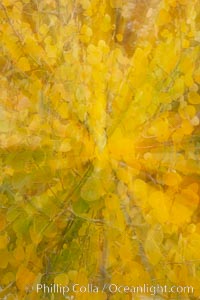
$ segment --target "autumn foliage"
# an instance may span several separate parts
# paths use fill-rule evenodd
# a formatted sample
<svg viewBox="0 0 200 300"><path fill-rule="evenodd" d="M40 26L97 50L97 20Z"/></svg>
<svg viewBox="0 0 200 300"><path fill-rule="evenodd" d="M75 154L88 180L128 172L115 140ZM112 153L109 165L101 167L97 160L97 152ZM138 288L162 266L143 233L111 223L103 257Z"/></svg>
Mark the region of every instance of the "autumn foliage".
<svg viewBox="0 0 200 300"><path fill-rule="evenodd" d="M197 299L200 294L200 226L199 200L200 186L200 112L200 96L199 92L200 76L200 4L197 0L42 0L1 0L0 7L0 155L0 297L6 300L62 299L58 296L38 294L31 288L38 283L69 284L73 282L82 284L93 283L99 286L111 282L129 285L149 284L192 285L196 292L192 295L176 295L177 299ZM129 295L122 295L101 293L97 295L87 294L76 296L80 300L131 299ZM165 299L171 299L172 295L165 295Z"/></svg>

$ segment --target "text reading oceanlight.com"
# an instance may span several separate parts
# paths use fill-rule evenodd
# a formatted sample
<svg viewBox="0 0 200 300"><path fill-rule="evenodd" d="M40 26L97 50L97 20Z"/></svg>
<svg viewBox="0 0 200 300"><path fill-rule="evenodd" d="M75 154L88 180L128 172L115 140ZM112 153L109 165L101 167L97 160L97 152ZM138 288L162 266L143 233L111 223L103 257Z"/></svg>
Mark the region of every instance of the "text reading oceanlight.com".
<svg viewBox="0 0 200 300"><path fill-rule="evenodd" d="M152 285L146 284L138 286L120 285L114 283L106 284L101 288L95 285L91 284L86 285L82 285L75 283L76 284L68 285L52 284L48 285L44 284L37 284L36 289L37 293L42 292L48 294L61 294L66 297L71 293L75 294L73 295L84 293L100 293L107 292L111 294L115 294L117 293L122 294L126 294L130 293L135 294L145 294L154 296L164 294L193 294L195 289L191 286L178 286L156 285ZM72 294L69 299L75 299Z"/></svg>

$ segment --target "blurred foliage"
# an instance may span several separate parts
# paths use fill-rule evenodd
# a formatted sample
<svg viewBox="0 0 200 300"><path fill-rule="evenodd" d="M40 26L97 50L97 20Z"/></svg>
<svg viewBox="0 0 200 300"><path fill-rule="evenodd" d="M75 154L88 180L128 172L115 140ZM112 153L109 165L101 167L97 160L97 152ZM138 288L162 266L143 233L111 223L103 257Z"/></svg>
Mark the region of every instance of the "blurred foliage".
<svg viewBox="0 0 200 300"><path fill-rule="evenodd" d="M38 283L93 283L100 286L110 282L129 285L150 284L191 285L196 289L193 298L184 294L185 299L197 299L200 294L200 225L199 202L200 167L200 132L199 119L200 97L199 93L200 75L200 4L197 0L17 0L0 0L0 70L0 169L0 273L1 287L0 296L7 300L16 299L62 299L57 295L53 297L32 291L32 286ZM106 295L102 293L98 295L80 294L76 299L122 299L120 295Z"/></svg>

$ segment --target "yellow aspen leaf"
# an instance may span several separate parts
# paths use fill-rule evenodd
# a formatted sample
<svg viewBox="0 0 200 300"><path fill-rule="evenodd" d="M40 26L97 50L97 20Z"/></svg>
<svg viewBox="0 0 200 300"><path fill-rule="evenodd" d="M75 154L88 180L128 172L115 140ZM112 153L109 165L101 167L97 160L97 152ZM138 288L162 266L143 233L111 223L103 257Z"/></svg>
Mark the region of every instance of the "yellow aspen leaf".
<svg viewBox="0 0 200 300"><path fill-rule="evenodd" d="M163 103L171 103L173 99L168 93L160 93L159 96L160 101Z"/></svg>
<svg viewBox="0 0 200 300"><path fill-rule="evenodd" d="M162 243L164 238L164 233L161 225L157 224L154 227L149 230L148 235L148 239L153 239L157 244L159 247Z"/></svg>
<svg viewBox="0 0 200 300"><path fill-rule="evenodd" d="M62 118L64 119L68 119L69 117L69 109L67 103L63 102L57 107L57 111Z"/></svg>
<svg viewBox="0 0 200 300"><path fill-rule="evenodd" d="M119 197L118 199L117 195L113 194L109 194L105 199L106 207L108 210L108 211L119 210L120 206Z"/></svg>
<svg viewBox="0 0 200 300"><path fill-rule="evenodd" d="M187 5L188 4L187 0L178 0L178 2L182 5Z"/></svg>
<svg viewBox="0 0 200 300"><path fill-rule="evenodd" d="M145 252L147 256L147 258L152 265L157 265L160 261L162 258L162 254L160 249L156 242L151 238L147 238L144 245Z"/></svg>
<svg viewBox="0 0 200 300"><path fill-rule="evenodd" d="M194 83L190 88L190 91L194 92L198 92L198 85Z"/></svg>
<svg viewBox="0 0 200 300"><path fill-rule="evenodd" d="M79 102L80 105L80 102L84 101L89 98L90 94L90 91L89 91L87 86L83 84L81 84L81 86L80 84L76 90L76 94L75 92L76 98Z"/></svg>
<svg viewBox="0 0 200 300"><path fill-rule="evenodd" d="M187 232L191 233L190 234L195 232L196 230L196 225L194 223L190 223L192 224L189 224L187 228Z"/></svg>
<svg viewBox="0 0 200 300"><path fill-rule="evenodd" d="M139 65L142 64L144 64L140 67L144 67L145 64L145 67L148 63L147 57L145 51L141 48L137 48L135 51L135 52L132 59L133 65L135 67L136 71L139 71Z"/></svg>
<svg viewBox="0 0 200 300"><path fill-rule="evenodd" d="M18 245L14 251L14 253L13 253L16 260L19 261L23 261L25 257L25 255L24 248L20 245Z"/></svg>
<svg viewBox="0 0 200 300"><path fill-rule="evenodd" d="M21 265L18 270L16 274L16 284L19 290L24 291L27 289L25 288L32 288L32 284L34 283L35 278L35 274L26 267L22 265Z"/></svg>
<svg viewBox="0 0 200 300"><path fill-rule="evenodd" d="M190 47L190 41L186 39L183 39L182 43L182 47L187 49L188 48Z"/></svg>
<svg viewBox="0 0 200 300"><path fill-rule="evenodd" d="M17 110L21 111L22 110L28 109L29 108L31 104L28 98L26 97L20 97L16 106Z"/></svg>
<svg viewBox="0 0 200 300"><path fill-rule="evenodd" d="M123 35L119 33L119 34L116 35L117 40L118 42L122 42L123 40Z"/></svg>
<svg viewBox="0 0 200 300"><path fill-rule="evenodd" d="M45 46L46 53L48 58L53 58L53 59L57 58L58 52L58 47L57 49L56 45L50 44L48 41Z"/></svg>
<svg viewBox="0 0 200 300"><path fill-rule="evenodd" d="M169 207L170 207L168 198L163 192L159 191L155 191L154 193L153 191L148 199L149 203L152 208L152 213L156 220L162 224L168 221L170 216L169 211ZM160 209L162 206L162 212L161 214Z"/></svg>
<svg viewBox="0 0 200 300"><path fill-rule="evenodd" d="M6 269L10 259L10 255L7 249L0 249L0 269Z"/></svg>
<svg viewBox="0 0 200 300"><path fill-rule="evenodd" d="M121 8L123 3L123 1L121 0L110 0L110 4L112 8Z"/></svg>
<svg viewBox="0 0 200 300"><path fill-rule="evenodd" d="M190 123L191 121L192 126L198 126L200 122L199 118L196 116L195 116L191 119Z"/></svg>
<svg viewBox="0 0 200 300"><path fill-rule="evenodd" d="M71 144L69 140L64 140L61 144L59 150L59 151L64 152L69 152L72 148Z"/></svg>
<svg viewBox="0 0 200 300"><path fill-rule="evenodd" d="M183 20L181 23L181 31L185 33L187 32L187 26L185 22Z"/></svg>
<svg viewBox="0 0 200 300"><path fill-rule="evenodd" d="M170 219L173 223L178 224L182 224L187 221L188 222L193 213L196 209L198 205L199 201L199 198L197 194L190 189L187 188L182 191L181 194L176 195L174 202L173 201L171 212Z"/></svg>
<svg viewBox="0 0 200 300"><path fill-rule="evenodd" d="M99 200L105 193L104 188L103 188L100 176L97 174L93 174L93 175L89 177L84 185L81 190L81 197L86 201L91 202Z"/></svg>
<svg viewBox="0 0 200 300"><path fill-rule="evenodd" d="M9 272L5 273L5 274L2 279L2 283L5 285L9 285L11 282L15 281L15 274L12 272Z"/></svg>
<svg viewBox="0 0 200 300"><path fill-rule="evenodd" d="M190 121L188 120L183 120L181 126L181 128L184 134L187 135L191 134L194 129Z"/></svg>
<svg viewBox="0 0 200 300"><path fill-rule="evenodd" d="M43 234L45 236L49 238L53 238L52 239L56 237L57 233L58 235L57 229L54 223L53 223L49 225L45 230Z"/></svg>
<svg viewBox="0 0 200 300"><path fill-rule="evenodd" d="M98 47L101 51L103 54L108 54L110 49L109 48L109 47L104 40L100 40L98 43Z"/></svg>
<svg viewBox="0 0 200 300"><path fill-rule="evenodd" d="M148 128L148 133L151 135L155 136L159 142L162 142L167 140L170 134L168 121L165 117L165 119L158 119L154 121L149 129Z"/></svg>
<svg viewBox="0 0 200 300"><path fill-rule="evenodd" d="M158 46L155 56L156 54L156 59L163 70L169 74L175 67L178 61L179 55L177 48L174 42L174 41L169 44L162 43ZM167 51L168 55L166 57L166 53Z"/></svg>
<svg viewBox="0 0 200 300"><path fill-rule="evenodd" d="M116 57L118 62L122 65L129 65L130 63L129 59L120 51L119 51L117 52L116 53Z"/></svg>
<svg viewBox="0 0 200 300"><path fill-rule="evenodd" d="M172 138L174 143L178 143L181 142L184 136L184 133L182 129L180 128L179 128L173 133Z"/></svg>
<svg viewBox="0 0 200 300"><path fill-rule="evenodd" d="M72 282L76 282L76 279L78 275L78 272L75 270L72 270L68 271L68 275L67 273L69 280L71 280Z"/></svg>
<svg viewBox="0 0 200 300"><path fill-rule="evenodd" d="M54 283L59 285L66 286L68 284L69 280L68 275L64 273L62 274L57 275L54 279Z"/></svg>
<svg viewBox="0 0 200 300"><path fill-rule="evenodd" d="M39 115L35 115L30 122L29 126L29 130L32 131L37 131L41 126L41 117L40 119Z"/></svg>
<svg viewBox="0 0 200 300"><path fill-rule="evenodd" d="M146 161L150 161L154 158L153 157L151 152L147 152L143 154L145 155L143 156Z"/></svg>
<svg viewBox="0 0 200 300"><path fill-rule="evenodd" d="M49 29L50 28L46 25L48 24L43 24L39 27L39 31L42 35L46 35L48 33Z"/></svg>
<svg viewBox="0 0 200 300"><path fill-rule="evenodd" d="M15 300L16 299L16 295L14 294L10 294L12 293L9 294L5 297L7 297L7 300ZM26 0L24 1L28 1L30 0Z"/></svg>
<svg viewBox="0 0 200 300"><path fill-rule="evenodd" d="M188 99L189 103L194 104L200 104L200 95L196 92L190 92L188 95Z"/></svg>
<svg viewBox="0 0 200 300"><path fill-rule="evenodd" d="M134 159L135 145L133 140L129 138L125 137L120 129L116 129L111 138L109 139L108 146L110 152L114 158L120 161L121 160L128 160L130 163L131 158Z"/></svg>
<svg viewBox="0 0 200 300"><path fill-rule="evenodd" d="M151 85L149 84L144 84L138 93L137 93L135 97L135 101L137 101L141 103L143 107L148 107L152 100L153 96L153 89Z"/></svg>
<svg viewBox="0 0 200 300"><path fill-rule="evenodd" d="M118 82L122 80L123 79L123 75L122 71L118 68L113 68L112 73L112 81L114 82Z"/></svg>
<svg viewBox="0 0 200 300"><path fill-rule="evenodd" d="M109 14L105 14L105 15L101 23L101 28L103 32L108 32L112 27L111 22L111 18Z"/></svg>
<svg viewBox="0 0 200 300"><path fill-rule="evenodd" d="M13 176L14 172L14 169L10 167L6 167L4 170L4 173L10 176Z"/></svg>
<svg viewBox="0 0 200 300"><path fill-rule="evenodd" d="M166 4L167 4L173 7L176 7L177 3L177 0L165 0Z"/></svg>
<svg viewBox="0 0 200 300"><path fill-rule="evenodd" d="M200 68L196 70L195 70L194 74L194 78L195 82L200 84Z"/></svg>
<svg viewBox="0 0 200 300"><path fill-rule="evenodd" d="M5 249L7 246L9 242L9 239L7 233L6 233L2 235L0 235L0 249Z"/></svg>
<svg viewBox="0 0 200 300"><path fill-rule="evenodd" d="M12 5L13 4L12 0L3 0L3 5L7 6L5 7Z"/></svg>
<svg viewBox="0 0 200 300"><path fill-rule="evenodd" d="M119 250L118 248L120 258L124 261L129 261L133 258L133 254L136 254L134 253L133 253L132 246L129 239L125 239L122 245L120 245Z"/></svg>
<svg viewBox="0 0 200 300"><path fill-rule="evenodd" d="M171 20L171 18L169 12L164 9L163 8L160 12L156 22L158 26L161 26L166 24L170 22Z"/></svg>
<svg viewBox="0 0 200 300"><path fill-rule="evenodd" d="M102 53L99 48L98 49L95 45L91 44L90 44L87 49L87 59L88 63L92 65L96 65L100 63L102 59Z"/></svg>
<svg viewBox="0 0 200 300"><path fill-rule="evenodd" d="M53 127L55 131L56 135L60 136L61 137L65 137L66 135L67 129L67 125L63 124L58 120L57 119L53 121Z"/></svg>
<svg viewBox="0 0 200 300"><path fill-rule="evenodd" d="M168 186L177 186L179 185L181 181L181 177L178 173L174 172L169 172L165 174L164 177L164 183Z"/></svg>
<svg viewBox="0 0 200 300"><path fill-rule="evenodd" d="M194 106L192 105L187 105L183 107L181 107L179 108L179 112L180 116L184 119L189 119L195 116L196 112L196 110Z"/></svg>
<svg viewBox="0 0 200 300"><path fill-rule="evenodd" d="M171 93L173 98L175 99L183 95L184 91L184 76L180 76L180 77L176 79L174 85L173 85Z"/></svg>
<svg viewBox="0 0 200 300"><path fill-rule="evenodd" d="M38 44L37 40L36 40L30 36L26 38L25 43L25 49L27 54L32 56L32 55L40 58L43 57L43 49Z"/></svg>
<svg viewBox="0 0 200 300"><path fill-rule="evenodd" d="M14 61L18 60L22 54L22 51L17 42L17 37L12 35L13 34L9 34L9 36L5 36L5 45L7 48L10 54Z"/></svg>
<svg viewBox="0 0 200 300"><path fill-rule="evenodd" d="M148 186L146 182L140 179L136 179L133 183L133 184L132 188L135 196L143 203L145 203L147 199L148 195Z"/></svg>
<svg viewBox="0 0 200 300"><path fill-rule="evenodd" d="M193 57L188 55L186 55L182 56L182 59L181 59L179 67L180 71L184 73L185 74L187 74L193 72L194 66L194 61Z"/></svg>
<svg viewBox="0 0 200 300"><path fill-rule="evenodd" d="M198 206L199 200L198 192L199 188L197 183L193 183L186 187L188 188L182 190L182 193L185 204L192 208L193 209Z"/></svg>
<svg viewBox="0 0 200 300"><path fill-rule="evenodd" d="M90 5L90 1L88 0L81 0L80 3L83 8L84 9L88 9Z"/></svg>
<svg viewBox="0 0 200 300"><path fill-rule="evenodd" d="M129 173L128 175L127 170L128 167L121 167L123 168L119 168L117 171L117 177L123 182L129 185L132 183L132 174Z"/></svg>
<svg viewBox="0 0 200 300"><path fill-rule="evenodd" d="M15 134L14 134L10 136L9 137L7 140L7 146L8 148L11 147L17 146L20 142L20 136ZM12 169L11 167L10 170Z"/></svg>
<svg viewBox="0 0 200 300"><path fill-rule="evenodd" d="M189 260L199 260L200 258L200 254L199 250L200 244L200 236L199 234L194 232L190 235L189 240L187 243L186 251L185 256L186 259Z"/></svg>
<svg viewBox="0 0 200 300"><path fill-rule="evenodd" d="M81 29L80 34L80 40L85 43L89 43L90 40L93 34L93 32L91 28L84 24Z"/></svg>
<svg viewBox="0 0 200 300"><path fill-rule="evenodd" d="M2 213L0 213L0 231L3 231L4 227L5 229L6 223L6 216Z"/></svg>
<svg viewBox="0 0 200 300"><path fill-rule="evenodd" d="M29 71L31 69L29 61L26 57L21 57L17 63L18 68L19 68L24 72Z"/></svg>
<svg viewBox="0 0 200 300"><path fill-rule="evenodd" d="M87 272L84 268L80 268L82 269L79 269L77 281L78 283L79 281L80 285L83 285L88 283Z"/></svg>

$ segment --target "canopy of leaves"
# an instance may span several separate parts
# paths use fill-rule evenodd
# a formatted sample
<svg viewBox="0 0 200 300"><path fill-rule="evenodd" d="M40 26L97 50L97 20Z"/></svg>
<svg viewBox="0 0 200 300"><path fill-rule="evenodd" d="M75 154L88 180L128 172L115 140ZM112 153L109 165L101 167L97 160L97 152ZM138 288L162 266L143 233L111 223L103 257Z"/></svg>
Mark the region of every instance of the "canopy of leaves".
<svg viewBox="0 0 200 300"><path fill-rule="evenodd" d="M191 285L196 289L192 297L184 294L185 299L197 299L200 294L200 216L199 212L200 178L200 93L200 45L200 2L196 0L100 0L1 0L0 11L0 169L0 297L7 300L16 299L22 300L49 299L52 295L38 294L31 288L38 283L52 284L93 283L99 286L111 282L129 285L150 284ZM121 295L106 295L102 292L95 299L120 299ZM77 299L94 299L94 295L77 295ZM53 299L60 299L60 295L55 294ZM165 299L171 299L169 294Z"/></svg>

